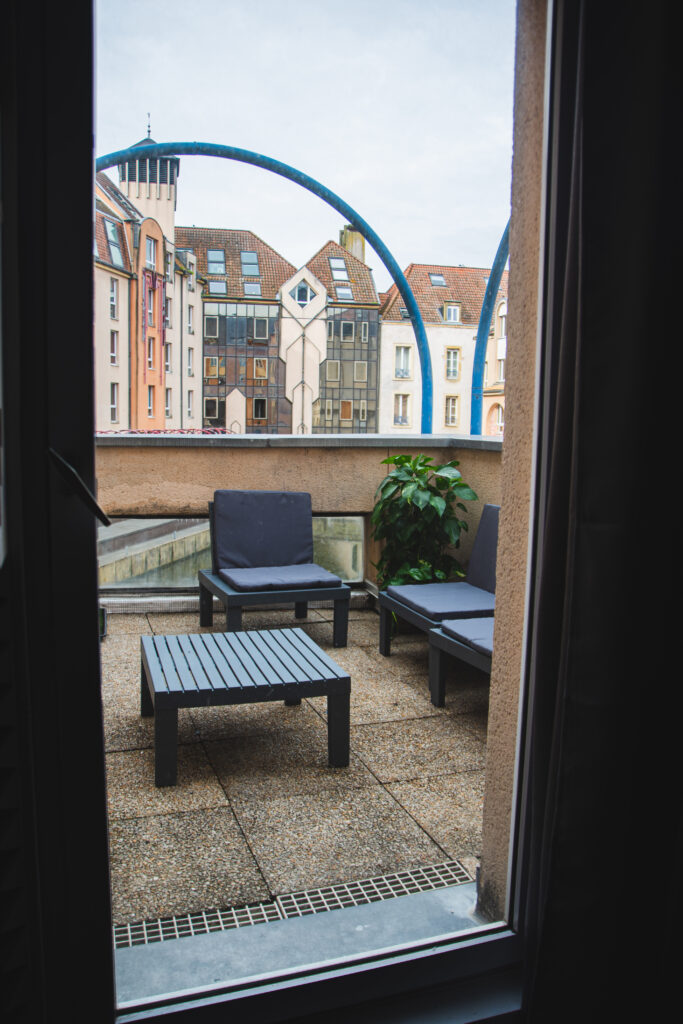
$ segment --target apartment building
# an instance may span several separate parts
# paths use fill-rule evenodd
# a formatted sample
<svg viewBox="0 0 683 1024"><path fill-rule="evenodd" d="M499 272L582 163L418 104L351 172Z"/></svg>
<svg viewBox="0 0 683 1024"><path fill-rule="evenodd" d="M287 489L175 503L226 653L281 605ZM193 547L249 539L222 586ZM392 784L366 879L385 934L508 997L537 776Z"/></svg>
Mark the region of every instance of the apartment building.
<svg viewBox="0 0 683 1024"><path fill-rule="evenodd" d="M434 433L468 434L470 429L472 374L477 329L490 270L471 267L411 264L404 273L413 292L424 321L431 358L433 382L432 429ZM422 371L412 324L397 287L393 285L383 296L380 363L381 372L380 433L419 433L421 422ZM505 341L500 342L500 329L505 330L507 287L507 270L501 279L489 347L489 371L499 373L497 353L504 352ZM487 415L482 428L484 433L502 434L502 414L498 410L504 407L504 353L502 378L488 396Z"/></svg>

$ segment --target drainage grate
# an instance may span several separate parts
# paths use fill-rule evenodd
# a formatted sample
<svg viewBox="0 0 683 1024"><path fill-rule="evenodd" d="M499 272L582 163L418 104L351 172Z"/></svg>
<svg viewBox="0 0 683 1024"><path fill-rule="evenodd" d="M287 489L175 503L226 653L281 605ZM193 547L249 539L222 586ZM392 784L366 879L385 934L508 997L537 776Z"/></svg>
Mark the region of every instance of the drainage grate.
<svg viewBox="0 0 683 1024"><path fill-rule="evenodd" d="M449 887L474 881L458 861L450 861L445 863L403 872L303 891L276 897L274 901L252 904L237 908L217 909L114 926L114 946L118 949L265 923L382 901L411 894Z"/></svg>

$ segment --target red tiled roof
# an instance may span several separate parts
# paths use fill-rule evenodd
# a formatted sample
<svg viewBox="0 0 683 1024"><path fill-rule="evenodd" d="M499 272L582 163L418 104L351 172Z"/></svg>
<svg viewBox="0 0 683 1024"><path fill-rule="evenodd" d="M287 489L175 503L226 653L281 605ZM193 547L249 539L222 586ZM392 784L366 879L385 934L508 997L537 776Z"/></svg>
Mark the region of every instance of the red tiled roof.
<svg viewBox="0 0 683 1024"><path fill-rule="evenodd" d="M478 323L490 270L485 268L458 267L435 265L412 264L405 270L405 276L412 290L424 321L431 323L444 323L443 307L446 302L459 303L461 308L460 323L474 325ZM404 303L394 283L383 300L381 314L384 321L397 322L405 319L400 312ZM499 296L506 297L508 285L508 270L502 274ZM445 287L432 284L429 274L441 274L446 281Z"/></svg>
<svg viewBox="0 0 683 1024"><path fill-rule="evenodd" d="M96 204L95 219L95 243L97 254L96 258L101 262L117 270L131 271L128 247L124 226L120 219L114 216L109 208L98 200ZM105 219L114 224L117 232L124 267L116 267L112 261L110 248L106 233Z"/></svg>
<svg viewBox="0 0 683 1024"><path fill-rule="evenodd" d="M347 305L350 300L336 299L336 284L343 285L345 282L334 282L329 261L330 257L343 258L345 261L354 303L379 305L379 301L370 268L340 245L333 241L329 241L305 264L327 290L329 300L335 304Z"/></svg>
<svg viewBox="0 0 683 1024"><path fill-rule="evenodd" d="M196 257L197 266L199 274L215 280L227 279L228 298L245 298L251 301L259 297L244 295L244 278L241 268L241 251L255 251L258 255L262 298L273 300L282 285L297 269L252 232L242 230L187 227L175 227L175 244L177 249L191 249ZM207 249L222 249L225 253L226 275L208 275Z"/></svg>

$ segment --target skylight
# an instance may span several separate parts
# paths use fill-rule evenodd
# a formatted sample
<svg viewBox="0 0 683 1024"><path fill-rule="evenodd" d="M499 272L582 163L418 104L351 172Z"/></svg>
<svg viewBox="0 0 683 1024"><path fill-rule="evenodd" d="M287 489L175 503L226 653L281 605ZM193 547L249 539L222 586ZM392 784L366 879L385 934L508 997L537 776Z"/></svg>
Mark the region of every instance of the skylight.
<svg viewBox="0 0 683 1024"><path fill-rule="evenodd" d="M256 277L260 276L260 272L257 253L254 251L241 251L241 268L243 276L251 276Z"/></svg>
<svg viewBox="0 0 683 1024"><path fill-rule="evenodd" d="M341 286L336 286L336 294L338 299L349 300L353 301L353 295L351 287Z"/></svg>
<svg viewBox="0 0 683 1024"><path fill-rule="evenodd" d="M434 273L430 273L429 275L432 286L436 286L445 287L446 283L444 276L441 274Z"/></svg>
<svg viewBox="0 0 683 1024"><path fill-rule="evenodd" d="M207 270L209 274L225 274L225 255L224 250L208 249L207 252Z"/></svg>
<svg viewBox="0 0 683 1024"><path fill-rule="evenodd" d="M339 257L329 258L330 265L333 281L348 281L349 277L344 258Z"/></svg>

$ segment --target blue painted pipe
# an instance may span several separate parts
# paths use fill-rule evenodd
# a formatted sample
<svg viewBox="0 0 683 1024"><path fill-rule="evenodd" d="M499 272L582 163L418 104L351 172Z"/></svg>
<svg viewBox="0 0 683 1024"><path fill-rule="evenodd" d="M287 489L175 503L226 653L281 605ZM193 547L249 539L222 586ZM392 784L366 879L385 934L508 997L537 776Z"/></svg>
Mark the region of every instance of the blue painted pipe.
<svg viewBox="0 0 683 1024"><path fill-rule="evenodd" d="M424 324L414 295L399 266L382 241L362 217L339 197L320 183L295 168L274 159L246 150L218 144L194 142L181 142L136 146L105 155L96 160L97 172L128 161L167 156L194 155L213 156L256 165L293 181L322 199L340 213L354 228L360 232L380 257L395 283L409 313L416 339L421 366L422 380L421 430L423 434L432 434L433 382L430 353Z"/></svg>
<svg viewBox="0 0 683 1024"><path fill-rule="evenodd" d="M510 223L509 220L500 241L487 284L476 337L472 384L470 435L482 435L483 377L490 326L497 294L499 289L503 271L509 255L509 231Z"/></svg>

